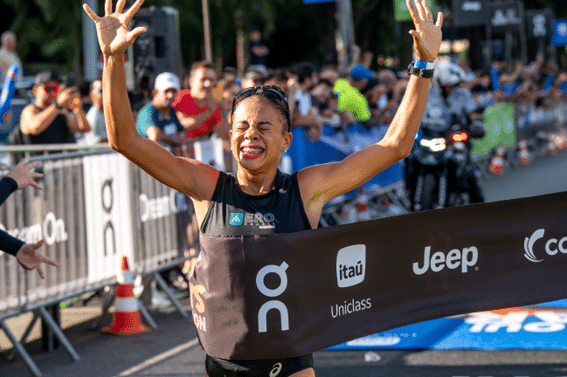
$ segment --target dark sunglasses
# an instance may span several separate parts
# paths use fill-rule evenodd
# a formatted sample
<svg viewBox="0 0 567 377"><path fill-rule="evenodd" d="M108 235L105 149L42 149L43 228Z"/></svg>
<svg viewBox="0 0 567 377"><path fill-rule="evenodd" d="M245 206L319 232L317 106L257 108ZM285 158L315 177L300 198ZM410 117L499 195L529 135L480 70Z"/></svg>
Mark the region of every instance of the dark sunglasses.
<svg viewBox="0 0 567 377"><path fill-rule="evenodd" d="M48 93L53 93L51 92L58 93L59 93L60 89L60 86L44 86L44 90Z"/></svg>
<svg viewBox="0 0 567 377"><path fill-rule="evenodd" d="M286 97L284 93L276 86L256 86L244 89L237 93L234 98L232 106L231 119L235 108L238 103L247 98L256 95L261 95L268 99L278 107L286 117L287 125L287 129L289 133L291 125L289 109L289 105Z"/></svg>

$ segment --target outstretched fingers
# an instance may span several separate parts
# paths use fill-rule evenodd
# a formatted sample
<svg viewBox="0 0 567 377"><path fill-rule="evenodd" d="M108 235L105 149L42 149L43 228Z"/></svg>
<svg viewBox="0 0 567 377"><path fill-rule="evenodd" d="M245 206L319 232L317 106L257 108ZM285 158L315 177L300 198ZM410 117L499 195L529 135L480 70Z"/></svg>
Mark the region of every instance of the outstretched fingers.
<svg viewBox="0 0 567 377"><path fill-rule="evenodd" d="M137 27L128 33L127 37L129 41L135 40L139 35L147 31L145 27Z"/></svg>
<svg viewBox="0 0 567 377"><path fill-rule="evenodd" d="M433 17L430 11L427 0L422 0L422 4L424 9L425 14L425 18L429 20L433 20Z"/></svg>
<svg viewBox="0 0 567 377"><path fill-rule="evenodd" d="M83 8L84 10L91 19L96 23L98 23L101 19L90 7L87 3L83 4Z"/></svg>
<svg viewBox="0 0 567 377"><path fill-rule="evenodd" d="M112 14L112 0L105 0L105 15L107 16Z"/></svg>
<svg viewBox="0 0 567 377"><path fill-rule="evenodd" d="M122 13L125 6L127 0L119 0L116 6L116 13Z"/></svg>
<svg viewBox="0 0 567 377"><path fill-rule="evenodd" d="M442 12L438 12L437 18L436 27L441 28L443 23L443 14Z"/></svg>
<svg viewBox="0 0 567 377"><path fill-rule="evenodd" d="M130 8L125 14L127 23L128 23L132 20L134 16L140 8L144 2L144 0L137 0Z"/></svg>
<svg viewBox="0 0 567 377"><path fill-rule="evenodd" d="M425 7L422 0L415 0L416 5L419 16L421 20L426 20L427 18L425 8L427 8Z"/></svg>

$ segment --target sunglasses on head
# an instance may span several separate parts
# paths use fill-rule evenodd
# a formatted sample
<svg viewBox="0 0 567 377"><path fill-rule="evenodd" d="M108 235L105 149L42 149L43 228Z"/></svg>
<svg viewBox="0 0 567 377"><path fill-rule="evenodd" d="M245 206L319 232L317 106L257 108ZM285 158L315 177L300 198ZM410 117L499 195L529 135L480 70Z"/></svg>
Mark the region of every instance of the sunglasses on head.
<svg viewBox="0 0 567 377"><path fill-rule="evenodd" d="M278 107L282 111L286 118L287 124L287 130L290 131L291 124L289 110L289 105L286 97L284 93L276 86L256 86L248 88L242 90L236 94L233 100L232 109L233 113L237 104L243 100L249 97L256 95L260 95L268 99Z"/></svg>

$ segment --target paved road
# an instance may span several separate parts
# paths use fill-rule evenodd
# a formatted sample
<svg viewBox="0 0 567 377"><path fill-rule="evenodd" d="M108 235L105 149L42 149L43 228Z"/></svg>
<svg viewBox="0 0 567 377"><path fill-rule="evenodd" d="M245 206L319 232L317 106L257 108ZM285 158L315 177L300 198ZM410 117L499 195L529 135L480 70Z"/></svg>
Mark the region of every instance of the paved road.
<svg viewBox="0 0 567 377"><path fill-rule="evenodd" d="M150 333L127 337L105 335L89 329L89 322L64 330L82 359L74 363L62 349L49 353L42 353L38 342L26 345L45 377L124 377L128 376L151 377L176 377L203 376L203 366L204 354L197 342L192 324L177 313L160 311L153 314L160 328ZM415 377L419 376L444 377L567 377L567 351L544 350L540 351L511 350L507 351L444 351L419 350L415 351L322 351L315 353L316 372L318 377ZM563 152L559 156L538 161L531 166L508 170L503 177L487 177L482 183L487 200L492 201L563 191L567 189L567 153ZM8 361L0 356L0 377L20 377L31 375L20 360ZM81 308L64 309L66 315L85 315ZM185 299L184 306L189 306Z"/></svg>

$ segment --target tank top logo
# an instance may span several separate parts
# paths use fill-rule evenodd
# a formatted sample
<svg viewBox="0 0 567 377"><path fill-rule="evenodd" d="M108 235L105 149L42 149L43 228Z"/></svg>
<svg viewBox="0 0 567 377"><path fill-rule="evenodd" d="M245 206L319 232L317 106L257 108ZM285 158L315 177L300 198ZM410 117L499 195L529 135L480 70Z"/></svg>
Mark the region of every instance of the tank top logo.
<svg viewBox="0 0 567 377"><path fill-rule="evenodd" d="M229 224L235 226L252 226L256 227L260 229L275 229L275 218L274 214L270 213L263 214L261 213L230 213Z"/></svg>
<svg viewBox="0 0 567 377"><path fill-rule="evenodd" d="M243 213L232 213L231 212L229 221L230 225L237 226L238 226L242 225L243 219Z"/></svg>

